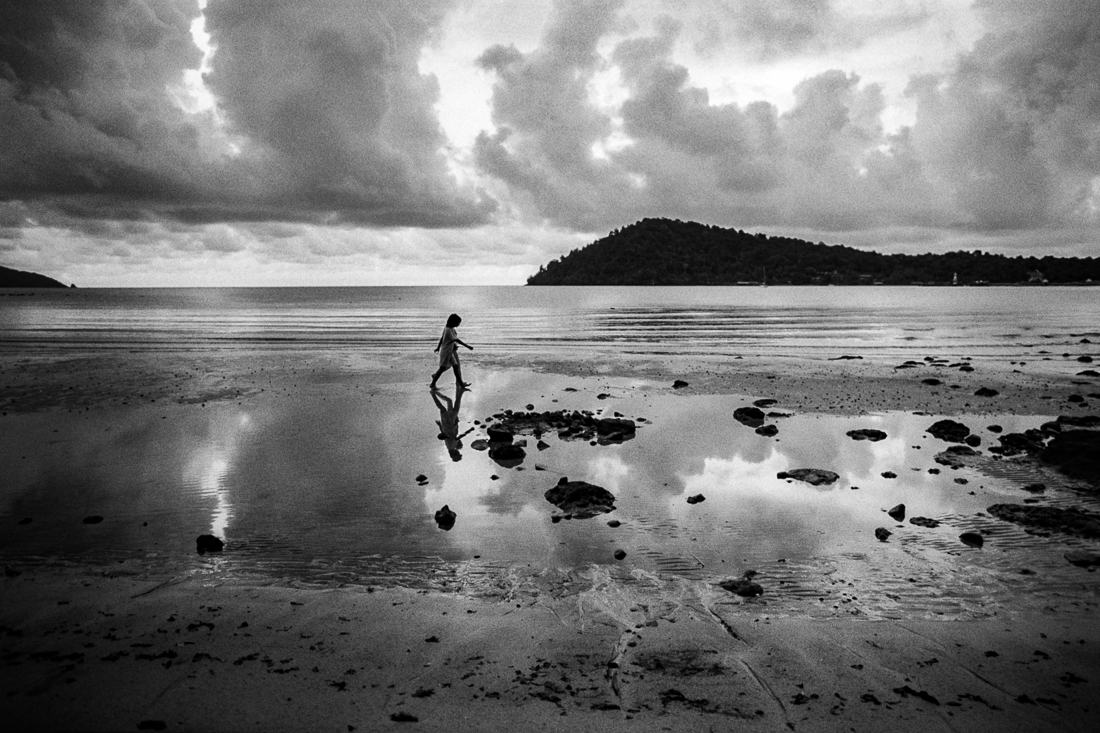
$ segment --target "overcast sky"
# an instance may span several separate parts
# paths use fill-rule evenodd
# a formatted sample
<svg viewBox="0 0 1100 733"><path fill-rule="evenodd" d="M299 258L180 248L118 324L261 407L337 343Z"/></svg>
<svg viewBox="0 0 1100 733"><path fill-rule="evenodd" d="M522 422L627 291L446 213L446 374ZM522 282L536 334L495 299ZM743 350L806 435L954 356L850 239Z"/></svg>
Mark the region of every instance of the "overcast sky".
<svg viewBox="0 0 1100 733"><path fill-rule="evenodd" d="M1100 4L1095 0L397 0L15 0L0 4L0 263L88 286L359 284L519 284L545 262L643 217L669 217L889 252L980 250L1011 254L1100 256Z"/></svg>

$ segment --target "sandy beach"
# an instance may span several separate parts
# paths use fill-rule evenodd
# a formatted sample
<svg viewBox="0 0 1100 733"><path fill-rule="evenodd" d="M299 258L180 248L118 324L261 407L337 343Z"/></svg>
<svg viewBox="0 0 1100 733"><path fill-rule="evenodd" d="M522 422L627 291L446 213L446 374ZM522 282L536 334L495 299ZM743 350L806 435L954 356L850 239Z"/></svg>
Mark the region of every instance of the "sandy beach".
<svg viewBox="0 0 1100 733"><path fill-rule="evenodd" d="M0 611L4 727L14 730L594 730L1092 730L1100 684L1100 631L1095 624L1100 588L1094 569L1067 563L1066 551L1096 551L1095 538L1048 527L1037 535L979 512L974 525L987 538L981 550L962 544L948 525L932 544L917 538L922 528L881 518L893 539L795 565L777 557L747 574L763 593L741 596L718 585L750 569L708 566L686 575L633 567L634 549L622 559L565 568L479 561L479 555L433 563L430 577L411 582L415 569L358 577L342 574L244 573L235 564L232 538L222 553L196 554L192 542L166 542L150 560L135 554L89 561L25 554L6 562ZM1100 396L1100 380L1086 375L1075 354L1027 364L967 360L972 372L932 360L908 366L844 353L816 360L754 358L471 356L464 369L474 383L467 421L502 408L523 409L521 394L485 395L494 379L539 384L541 405L560 399L602 413L648 411L651 425L673 419L677 405L740 404L771 397L786 414L841 419L891 412L954 418L977 430L993 415L1087 416ZM9 356L3 360L3 431L32 440L80 441L92 425L144 411L168 423L221 406L282 407L281 431L304 432L320 451L330 428L285 417L314 415L305 406L367 398L380 402L427 398L431 359L330 351L219 354L187 353ZM1091 506L1096 488L1025 456L992 457L985 432L969 476L991 471L1001 484L1045 478L1047 489L1032 505ZM7 531L14 533L48 520L12 510ZM929 460L896 471L952 471ZM748 429L732 423L695 427L709 433ZM571 531L606 518L560 523ZM411 455L404 463L415 474L424 462ZM623 525L642 522L626 508ZM699 511L722 508L713 497Z"/></svg>

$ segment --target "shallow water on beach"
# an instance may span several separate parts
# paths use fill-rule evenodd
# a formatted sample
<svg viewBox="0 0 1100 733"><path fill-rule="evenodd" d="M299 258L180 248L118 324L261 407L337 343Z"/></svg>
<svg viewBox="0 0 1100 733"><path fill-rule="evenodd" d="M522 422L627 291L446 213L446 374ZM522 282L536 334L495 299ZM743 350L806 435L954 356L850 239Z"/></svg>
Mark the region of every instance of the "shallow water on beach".
<svg viewBox="0 0 1100 733"><path fill-rule="evenodd" d="M608 352L704 355L766 352L771 355L834 356L841 351L894 358L944 351L959 355L1011 357L1034 354L1037 349L1063 350L1086 335L1096 336L1096 289L1085 287L692 287L376 287L368 288L114 289L0 292L0 353L69 352L91 349L206 349L354 348L385 353L421 350L436 339L445 314L455 310L464 316L463 336L493 354Z"/></svg>
<svg viewBox="0 0 1100 733"><path fill-rule="evenodd" d="M902 551L934 560L973 551L958 542L960 532L977 528L1001 538L982 561L1004 569L1021 562L1039 563L1034 538L983 517L986 506L1028 498L1009 465L1000 478L941 466L932 459L949 445L924 433L938 416L890 413L853 417L793 414L767 420L779 428L776 437L764 437L732 419L734 409L749 404L745 397L677 395L642 382L611 380L570 392L571 380L519 371L485 371L457 407L461 446L440 439L453 393L432 396L424 387L398 386L382 394L342 394L339 399L257 398L245 402L115 408L59 420L50 412L7 416L0 460L11 469L0 493L0 522L9 527L0 540L0 561L19 563L116 562L173 573L215 562L223 574L311 582L428 584L458 564L489 574L508 568L573 571L598 564L627 579L643 574L696 580L735 575L752 568L788 585L788 597L806 584L798 569L855 560L888 563ZM541 410L590 410L599 415L644 418L633 440L601 446L544 435L545 450L529 435L522 464L506 468L472 447L488 417L506 409L522 411L528 403ZM616 495L614 513L554 523L556 509L543 496L563 476L600 485ZM1051 417L997 415L965 420L986 444L995 438L985 427L996 422L1008 433L1038 426ZM833 485L817 486L776 476L794 468L828 468L841 476ZM227 551L215 560L194 555L195 537L204 532L227 539ZM941 520L937 529L893 521L884 511L903 502L908 515ZM845 433L862 427L883 430L889 437L879 442L855 441ZM458 515L451 531L438 528L432 515L446 504ZM888 527L895 533L888 545L875 540L875 527ZM90 514L104 517L99 524L82 523ZM801 592L817 596L821 589L807 586ZM698 493L706 501L687 504Z"/></svg>

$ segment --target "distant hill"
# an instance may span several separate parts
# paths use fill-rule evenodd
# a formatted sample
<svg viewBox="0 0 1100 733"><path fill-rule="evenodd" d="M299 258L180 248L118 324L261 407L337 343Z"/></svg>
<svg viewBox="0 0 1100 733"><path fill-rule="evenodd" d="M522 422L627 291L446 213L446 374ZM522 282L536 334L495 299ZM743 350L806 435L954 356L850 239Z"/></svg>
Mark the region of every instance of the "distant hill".
<svg viewBox="0 0 1100 733"><path fill-rule="evenodd" d="M547 264L527 280L527 285L722 285L767 283L800 285L809 284L951 284L957 277L958 284L1063 283L1092 281L1100 285L1100 258L1009 257L976 251L916 255L871 253L845 246L816 243L670 219L643 219Z"/></svg>
<svg viewBox="0 0 1100 733"><path fill-rule="evenodd" d="M15 288L62 288L69 287L62 283L46 276L35 273L22 271L0 266L0 287Z"/></svg>

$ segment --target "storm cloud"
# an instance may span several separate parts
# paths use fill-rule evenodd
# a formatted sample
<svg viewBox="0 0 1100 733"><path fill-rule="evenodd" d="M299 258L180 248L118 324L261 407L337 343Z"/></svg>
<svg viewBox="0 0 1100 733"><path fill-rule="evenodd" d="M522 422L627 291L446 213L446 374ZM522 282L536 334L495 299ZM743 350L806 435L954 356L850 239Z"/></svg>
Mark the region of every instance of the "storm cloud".
<svg viewBox="0 0 1100 733"><path fill-rule="evenodd" d="M200 12L195 0L127 0L80 3L61 1L3 4L0 14L0 196L9 200L50 201L53 208L77 218L171 218L192 222L269 220L273 219L375 226L465 226L483 222L494 204L474 191L461 189L449 173L441 150L445 141L432 107L438 91L432 78L419 74L417 55L446 9L445 4L328 0L306 4L286 1L211 0L205 14L206 30L217 50L204 79L218 106L197 114L182 104L184 72L199 69L204 55L192 39L191 24Z"/></svg>
<svg viewBox="0 0 1100 733"><path fill-rule="evenodd" d="M978 248L1009 253L1095 254L1100 220L1100 19L1094 0L877 2L712 0L555 0L547 5L489 0L206 0L44 0L0 5L0 252L5 264L82 282L166 283L171 272L201 273L215 266L237 268L224 282L287 283L310 266L309 282L392 282L487 282L516 282L570 248L644 217L669 217L895 252Z"/></svg>
<svg viewBox="0 0 1100 733"><path fill-rule="evenodd" d="M525 54L505 46L488 50L478 62L494 73L493 118L498 130L479 137L476 157L483 170L526 194L519 198L561 226L576 229L609 228L645 215L660 215L742 226L782 226L823 231L859 231L882 226L955 227L976 232L1096 224L1100 122L1100 15L1087 0L1044 4L995 2L983 7L990 32L946 74L913 77L906 92L916 103L916 122L888 133L882 123L885 100L880 85L862 82L857 72L831 69L806 78L793 89L794 106L784 111L768 101L714 104L707 89L692 83L690 70L672 59L684 26L671 16L658 17L650 34L618 40L605 56L596 50L615 34L621 3L591 3L560 1L540 48ZM741 29L771 28L776 53L795 53L813 39L824 41L835 24L828 2L771 5L767 12L746 3L726 3L726 22L741 20ZM581 90L611 66L618 72L629 95L616 110L599 109ZM608 139L616 118L627 141L600 157L591 152ZM801 24L785 23L780 16L797 12ZM895 27L907 27L909 20L894 18Z"/></svg>

